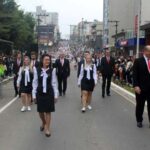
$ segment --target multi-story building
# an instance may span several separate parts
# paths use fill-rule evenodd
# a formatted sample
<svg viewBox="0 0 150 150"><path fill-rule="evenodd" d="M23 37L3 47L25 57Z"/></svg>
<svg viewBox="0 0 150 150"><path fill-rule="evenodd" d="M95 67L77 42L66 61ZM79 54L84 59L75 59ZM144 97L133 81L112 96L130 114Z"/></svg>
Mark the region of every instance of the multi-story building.
<svg viewBox="0 0 150 150"><path fill-rule="evenodd" d="M103 28L104 32L103 37L103 46L106 46L108 43L111 47L115 47L124 51L128 50L128 55L130 52L130 50L134 51L135 54L135 51L137 42L136 41L138 26L138 22L140 22L140 25L144 25L146 23L145 22L149 21L150 16L150 12L147 3L148 5L148 0L122 0L124 1L116 0L104 0L104 11L103 9L104 15L104 19L103 17L104 22L104 26ZM144 36L144 32L141 31L140 34L140 50L145 45ZM120 37L121 33L124 33L124 36ZM137 19L140 18L140 21ZM128 42L123 42L123 41L127 41ZM121 44L119 43L123 43L123 45Z"/></svg>

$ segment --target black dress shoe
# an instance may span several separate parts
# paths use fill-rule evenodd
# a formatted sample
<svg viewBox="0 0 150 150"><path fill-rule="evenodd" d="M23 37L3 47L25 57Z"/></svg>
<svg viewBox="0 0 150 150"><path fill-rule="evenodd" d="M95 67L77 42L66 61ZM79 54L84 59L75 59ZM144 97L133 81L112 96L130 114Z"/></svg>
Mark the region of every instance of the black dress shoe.
<svg viewBox="0 0 150 150"><path fill-rule="evenodd" d="M107 96L112 96L109 94L107 94Z"/></svg>
<svg viewBox="0 0 150 150"><path fill-rule="evenodd" d="M44 127L42 125L40 128L41 133L43 130L44 132Z"/></svg>
<svg viewBox="0 0 150 150"><path fill-rule="evenodd" d="M143 126L142 122L138 122L137 125L138 128L142 128Z"/></svg>
<svg viewBox="0 0 150 150"><path fill-rule="evenodd" d="M45 135L46 137L50 137L52 135L49 133L45 133Z"/></svg>
<svg viewBox="0 0 150 150"><path fill-rule="evenodd" d="M105 98L105 95L102 95L102 98Z"/></svg>
<svg viewBox="0 0 150 150"><path fill-rule="evenodd" d="M60 93L59 96L62 96L62 93Z"/></svg>

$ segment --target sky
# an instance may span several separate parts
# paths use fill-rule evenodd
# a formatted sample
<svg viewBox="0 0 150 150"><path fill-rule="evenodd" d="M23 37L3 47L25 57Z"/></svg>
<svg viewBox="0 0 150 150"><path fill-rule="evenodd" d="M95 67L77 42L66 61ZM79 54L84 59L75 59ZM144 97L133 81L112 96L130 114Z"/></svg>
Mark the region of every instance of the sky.
<svg viewBox="0 0 150 150"><path fill-rule="evenodd" d="M67 36L69 34L70 30L70 25L75 25L79 23L82 19L83 18L88 21L92 21L95 19L102 21L103 17L103 0L14 0L20 5L20 9L24 9L23 10L28 12L32 12L36 11L36 6L38 6L40 5L49 12L58 12L59 14L59 22L60 32L61 32L63 37Z"/></svg>

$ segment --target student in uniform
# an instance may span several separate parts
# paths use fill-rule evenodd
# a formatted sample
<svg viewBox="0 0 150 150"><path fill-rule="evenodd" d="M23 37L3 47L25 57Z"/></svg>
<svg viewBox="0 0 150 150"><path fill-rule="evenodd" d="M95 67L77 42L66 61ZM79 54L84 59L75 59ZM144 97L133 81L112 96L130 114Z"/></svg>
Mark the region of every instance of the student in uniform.
<svg viewBox="0 0 150 150"><path fill-rule="evenodd" d="M85 60L85 64L83 64L82 63L81 68L78 80L78 84L79 88L81 85L82 99L82 110L81 110L83 113L86 112L87 107L90 111L92 109L91 105L92 93L96 84L97 84L97 74L96 65L92 63L92 56L89 54L87 54Z"/></svg>
<svg viewBox="0 0 150 150"><path fill-rule="evenodd" d="M33 87L33 99L37 101L37 110L39 113L40 118L42 122L42 126L40 128L41 131L45 131L45 135L46 137L50 137L51 135L50 129L51 119L51 112L54 112L55 110L55 100L57 100L58 96L58 85L57 81L56 70L55 68L53 69L50 64L51 64L51 58L48 54L44 54L42 57L41 62L42 66L38 68L34 68L34 72Z"/></svg>
<svg viewBox="0 0 150 150"><path fill-rule="evenodd" d="M17 81L17 86L20 91L21 96L22 100L23 108L22 106L21 112L25 112L27 109L27 111L31 111L31 102L32 88L33 72L33 70L30 64L30 58L27 56L25 56L24 59L23 66L21 67L20 68Z"/></svg>

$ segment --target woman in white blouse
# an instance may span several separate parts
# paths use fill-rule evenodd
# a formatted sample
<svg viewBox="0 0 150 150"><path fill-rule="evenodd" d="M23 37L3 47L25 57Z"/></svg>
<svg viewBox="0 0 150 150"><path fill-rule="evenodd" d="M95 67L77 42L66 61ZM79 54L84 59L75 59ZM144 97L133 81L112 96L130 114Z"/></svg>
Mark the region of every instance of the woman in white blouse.
<svg viewBox="0 0 150 150"><path fill-rule="evenodd" d="M80 110L84 113L88 107L89 111L90 110L92 109L91 104L92 93L96 84L97 84L97 72L95 64L92 63L92 56L89 54L88 54L85 59L86 60L84 64L82 64L80 74L78 80L78 84L79 88L81 85L82 99L82 110Z"/></svg>
<svg viewBox="0 0 150 150"><path fill-rule="evenodd" d="M33 91L32 95L34 100L36 99L37 103L37 110L39 113L40 118L42 122L42 126L40 128L41 131L45 131L46 138L51 136L50 128L51 118L51 112L54 112L55 110L55 101L58 97L58 87L56 74L56 70L55 68L53 69L50 64L51 64L51 58L48 54L44 54L42 57L42 66L36 69L37 68L34 68L34 72L33 87Z"/></svg>
<svg viewBox="0 0 150 150"><path fill-rule="evenodd" d="M31 111L31 106L30 108L31 103L32 87L33 74L33 70L31 66L30 65L30 60L28 56L25 56L24 58L24 62L22 67L20 67L20 68L17 81L17 86L20 92L22 100L23 107L21 109L22 112L25 112L27 109L27 111Z"/></svg>

